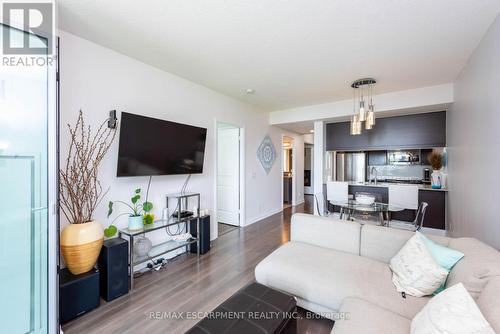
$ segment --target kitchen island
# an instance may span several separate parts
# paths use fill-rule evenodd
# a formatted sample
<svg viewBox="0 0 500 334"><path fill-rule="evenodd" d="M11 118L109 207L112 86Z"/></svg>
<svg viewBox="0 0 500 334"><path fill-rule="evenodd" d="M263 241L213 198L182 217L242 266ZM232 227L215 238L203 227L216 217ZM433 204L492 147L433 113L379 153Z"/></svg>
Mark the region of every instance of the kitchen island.
<svg viewBox="0 0 500 334"><path fill-rule="evenodd" d="M358 186L375 187L388 188L389 185L401 184L406 185L414 185L418 186L419 190L437 191L446 192L449 190L446 188L437 189L433 189L430 184L423 184L415 183L417 184L405 183L383 182L377 182L376 184L373 182L356 182L350 181L352 182L348 182L349 186Z"/></svg>
<svg viewBox="0 0 500 334"><path fill-rule="evenodd" d="M413 184L419 187L418 201L419 203L424 202L428 203L428 205L423 225L423 227L445 230L446 224L446 197L448 189L432 189L430 185L424 184ZM397 183L381 182L378 182L377 184L365 182L349 182L349 194L354 196L357 193L368 193L373 194L378 202L384 203L388 203L388 189L389 185ZM390 219L395 220L412 222L415 218L416 211L412 210L405 210L398 212L393 212ZM333 208L332 206L329 208L338 211L338 208ZM325 194L326 192L326 183L325 185ZM407 184L405 183L398 183L399 184Z"/></svg>

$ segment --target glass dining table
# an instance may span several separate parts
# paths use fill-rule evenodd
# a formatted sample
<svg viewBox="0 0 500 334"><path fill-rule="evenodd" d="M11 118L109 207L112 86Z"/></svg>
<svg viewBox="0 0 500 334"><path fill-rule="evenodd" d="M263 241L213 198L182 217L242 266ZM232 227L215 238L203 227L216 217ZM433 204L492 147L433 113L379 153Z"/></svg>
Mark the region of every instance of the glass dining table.
<svg viewBox="0 0 500 334"><path fill-rule="evenodd" d="M390 216L390 212L394 212L403 211L404 208L399 207L385 203L375 202L371 205L361 204L355 200L351 199L347 201L333 201L329 203L340 208L340 219L343 219L345 215L349 221L355 212L361 213L365 217L373 215L378 215L379 222L381 226L386 226Z"/></svg>

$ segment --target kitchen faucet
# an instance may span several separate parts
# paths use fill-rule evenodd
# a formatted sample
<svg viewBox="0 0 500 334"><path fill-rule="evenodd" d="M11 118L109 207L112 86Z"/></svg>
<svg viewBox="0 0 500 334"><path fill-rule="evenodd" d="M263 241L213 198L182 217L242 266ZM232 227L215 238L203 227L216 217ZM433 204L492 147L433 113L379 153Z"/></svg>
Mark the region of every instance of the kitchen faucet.
<svg viewBox="0 0 500 334"><path fill-rule="evenodd" d="M374 184L377 185L378 179L378 173L377 169L373 166L370 171L370 173L372 176L375 171L375 175ZM371 182L371 177L370 180Z"/></svg>

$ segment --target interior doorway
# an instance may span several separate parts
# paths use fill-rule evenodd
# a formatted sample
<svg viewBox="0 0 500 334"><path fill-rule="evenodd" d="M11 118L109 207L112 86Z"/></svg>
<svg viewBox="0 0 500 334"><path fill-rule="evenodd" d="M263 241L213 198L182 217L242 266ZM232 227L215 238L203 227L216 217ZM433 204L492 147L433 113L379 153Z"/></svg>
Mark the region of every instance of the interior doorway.
<svg viewBox="0 0 500 334"><path fill-rule="evenodd" d="M242 183L244 174L243 171L243 129L233 125L221 122L217 122L217 142L216 175L216 202L217 236L233 231L242 225L243 193Z"/></svg>
<svg viewBox="0 0 500 334"><path fill-rule="evenodd" d="M282 181L282 198L283 208L287 208L296 204L295 195L295 162L294 139L290 137L286 136L282 136L282 170L283 174Z"/></svg>
<svg viewBox="0 0 500 334"><path fill-rule="evenodd" d="M314 186L313 182L314 174L314 170L313 166L314 162L314 145L306 143L304 147L304 195L314 195Z"/></svg>

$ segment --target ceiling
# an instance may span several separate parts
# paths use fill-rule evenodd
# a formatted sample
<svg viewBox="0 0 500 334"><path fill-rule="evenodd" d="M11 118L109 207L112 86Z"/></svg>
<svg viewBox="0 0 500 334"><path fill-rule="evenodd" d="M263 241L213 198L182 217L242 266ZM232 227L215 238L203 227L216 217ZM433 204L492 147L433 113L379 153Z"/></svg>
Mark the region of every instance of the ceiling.
<svg viewBox="0 0 500 334"><path fill-rule="evenodd" d="M346 99L351 96L350 82L361 77L371 76L377 79L376 94L446 83L454 80L500 10L500 0L420 0L416 1L372 0L210 0L151 0L147 1L127 0L59 0L59 27L62 29L223 93L259 106L269 111ZM245 94L248 88L254 89L254 94Z"/></svg>

